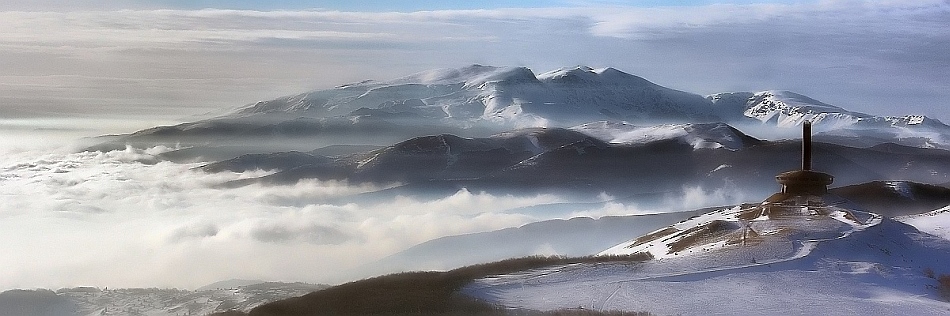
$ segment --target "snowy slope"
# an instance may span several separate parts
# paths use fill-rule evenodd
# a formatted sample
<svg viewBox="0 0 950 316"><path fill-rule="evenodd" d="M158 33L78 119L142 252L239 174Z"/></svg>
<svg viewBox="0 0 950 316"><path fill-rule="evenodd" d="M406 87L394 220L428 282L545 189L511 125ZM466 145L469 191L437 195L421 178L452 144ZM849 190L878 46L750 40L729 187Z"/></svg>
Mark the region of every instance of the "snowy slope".
<svg viewBox="0 0 950 316"><path fill-rule="evenodd" d="M834 203L818 207L791 206L777 210L755 205L747 205L705 214L608 249L600 254L651 254L654 259L639 263L633 262L567 265L483 278L468 285L464 290L466 294L505 306L546 310L569 308L604 310L644 311L656 314L699 315L719 314L732 315L792 314L815 315L894 314L925 315L950 313L950 303L941 300L935 288L937 282L923 271L931 268L937 275L950 273L950 240L923 233L908 225L872 214L843 208Z"/></svg>
<svg viewBox="0 0 950 316"><path fill-rule="evenodd" d="M922 214L905 216L897 218L896 219L904 223L911 225L924 232L945 238L946 239L950 240L950 205L943 208Z"/></svg>
<svg viewBox="0 0 950 316"><path fill-rule="evenodd" d="M513 69L476 65L455 69L437 69L425 71L389 81L380 82L369 80L358 83L342 85L333 89L314 91L251 104L238 111L239 114L269 113L291 112L318 117L345 115L362 107L369 108L378 108L386 102L399 100L408 107L429 105L416 103L423 99L447 96L462 90L462 86L468 82L475 84L491 80L500 80L504 78L504 74L513 71ZM389 106L397 106L394 102Z"/></svg>
<svg viewBox="0 0 950 316"><path fill-rule="evenodd" d="M598 255L630 255L643 253L657 259L687 257L712 253L729 253L728 261L704 260L702 264L719 267L738 266L754 263L787 261L805 256L822 241L847 237L851 234L880 223L881 217L875 214L853 211L834 206L814 207L795 207L748 205L707 213L653 232L603 251Z"/></svg>

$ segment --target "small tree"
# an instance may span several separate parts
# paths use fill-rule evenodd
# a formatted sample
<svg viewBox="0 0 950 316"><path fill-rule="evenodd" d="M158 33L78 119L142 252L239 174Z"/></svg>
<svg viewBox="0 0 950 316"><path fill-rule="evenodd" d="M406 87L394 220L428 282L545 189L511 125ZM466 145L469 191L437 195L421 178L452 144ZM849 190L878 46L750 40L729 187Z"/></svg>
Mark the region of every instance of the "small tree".
<svg viewBox="0 0 950 316"><path fill-rule="evenodd" d="M950 301L950 275L941 275L938 279L939 285L938 289L942 297L946 300Z"/></svg>

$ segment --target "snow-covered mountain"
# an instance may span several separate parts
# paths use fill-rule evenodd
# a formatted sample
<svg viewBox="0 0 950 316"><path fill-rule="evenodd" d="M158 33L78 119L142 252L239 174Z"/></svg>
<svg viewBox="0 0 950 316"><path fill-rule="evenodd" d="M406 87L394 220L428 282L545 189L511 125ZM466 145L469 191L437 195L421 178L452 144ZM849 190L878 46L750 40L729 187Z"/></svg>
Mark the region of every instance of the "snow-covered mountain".
<svg viewBox="0 0 950 316"><path fill-rule="evenodd" d="M945 149L950 148L950 128L938 120L919 115L893 116L878 116L846 110L790 91L770 90L758 92L734 92L714 94L706 97L717 107L727 112L741 112L744 117L753 119L764 124L783 128L799 126L806 121L811 121L819 133L816 137L821 140L850 145L872 146L878 144L892 142L911 146L929 148L936 147Z"/></svg>
<svg viewBox="0 0 950 316"><path fill-rule="evenodd" d="M627 125L648 126L670 123L673 130L684 124L725 123L743 130L758 138L768 139L787 134L775 131L796 126L807 120L814 121L818 140L852 146L870 147L887 142L917 147L950 149L950 127L937 120L919 115L879 116L851 111L788 91L732 92L702 96L657 85L645 79L613 68L567 67L537 74L525 67L497 67L473 65L455 69L435 69L387 81L366 81L249 104L227 115L171 126L161 126L129 134L99 138L104 143L89 150L115 150L126 146L181 145L190 149L178 155L180 160L209 160L239 153L263 153L292 150L301 151L341 143L378 145L419 136L448 133L466 137L483 137L510 129L532 127L578 127L617 142L635 142L639 140L622 137L631 130ZM700 141L697 146L722 146L733 148L734 143L708 144ZM654 134L675 132L671 130L656 130Z"/></svg>
<svg viewBox="0 0 950 316"><path fill-rule="evenodd" d="M750 137L727 125L721 123L647 126L641 127L623 123L595 122L570 129L554 128L527 128L498 133L488 137L470 138L444 134L416 137L372 150L343 155L327 156L314 152L289 152L245 155L205 165L201 169L207 172L266 170L274 171L258 178L244 178L228 185L240 185L253 183L278 184L295 183L302 179L345 180L354 183L400 184L450 187L455 193L460 187L502 193L511 189L539 193L548 193L553 190L596 195L604 191L617 197L648 193L681 192L684 186L699 186L711 191L725 187L753 196L768 194L767 186L774 182L774 174L799 165L800 145L797 141L763 141ZM923 183L943 183L950 174L950 151L909 147L891 144L865 148L855 148L832 144L816 144L815 149L825 154L814 161L818 168L835 172L839 185L850 185L882 179L902 179Z"/></svg>
<svg viewBox="0 0 950 316"><path fill-rule="evenodd" d="M878 116L847 110L791 91L729 92L710 95L705 97L660 86L639 77L611 68L594 69L583 66L563 68L535 75L531 70L521 67L496 67L473 65L463 68L430 70L394 80L380 82L368 81L251 104L235 113L239 115L270 113L323 118L341 116L370 116L394 119L423 118L464 125L474 122L495 122L510 127L554 126L563 127L603 120L615 122L650 123L693 123L720 122L743 125L753 122L784 128L799 126L805 121L812 121L818 130L830 139L842 140L857 137L871 138L863 143L872 145L885 142L901 143L921 147L950 148L950 127L937 120L919 115L893 116Z"/></svg>
<svg viewBox="0 0 950 316"><path fill-rule="evenodd" d="M805 121L810 121L816 125L831 129L835 127L849 126L862 119L871 116L866 114L848 111L842 108L824 103L803 95L788 91L779 91L775 90L752 93L746 92L718 93L706 97L717 106L732 111L742 111L743 116L781 127L792 127L801 125Z"/></svg>
<svg viewBox="0 0 950 316"><path fill-rule="evenodd" d="M654 120L685 119L702 122L721 119L701 96L659 86L644 79L612 68L594 69L582 66L559 69L537 75L525 67L496 67L474 65L457 69L440 69L427 71L385 82L370 81L340 86L334 89L311 92L252 104L240 110L237 114L284 113L313 117L325 117L370 114L449 120L481 120L509 123L519 126L561 126L608 118L620 120Z"/></svg>

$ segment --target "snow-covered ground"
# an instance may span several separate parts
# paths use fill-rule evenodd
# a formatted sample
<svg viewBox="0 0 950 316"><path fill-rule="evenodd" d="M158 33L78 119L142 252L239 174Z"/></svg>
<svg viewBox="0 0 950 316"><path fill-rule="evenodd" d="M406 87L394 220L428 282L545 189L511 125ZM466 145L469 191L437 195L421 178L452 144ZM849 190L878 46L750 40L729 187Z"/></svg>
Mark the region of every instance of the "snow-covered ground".
<svg viewBox="0 0 950 316"><path fill-rule="evenodd" d="M751 208L737 208L718 211L670 226L676 230L659 230L650 236L629 242L607 250L602 254L651 253L656 258L642 262L579 264L553 267L479 279L464 288L464 293L486 301L510 307L548 310L568 308L603 310L644 311L660 315L851 315L862 314L885 315L933 315L950 313L950 303L941 300L936 289L937 283L926 271L931 270L938 275L950 273L950 240L920 232L912 226L890 219L839 210L806 214L790 222L788 214L772 218L751 217L741 212ZM675 252L669 246L683 240L691 241ZM741 221L747 225L734 227L728 223ZM729 243L737 236L745 236L737 243ZM741 240L757 233L756 239Z"/></svg>
<svg viewBox="0 0 950 316"><path fill-rule="evenodd" d="M950 206L949 206L927 213L916 215L904 216L896 219L907 224L911 225L924 232L945 238L946 239L950 239Z"/></svg>

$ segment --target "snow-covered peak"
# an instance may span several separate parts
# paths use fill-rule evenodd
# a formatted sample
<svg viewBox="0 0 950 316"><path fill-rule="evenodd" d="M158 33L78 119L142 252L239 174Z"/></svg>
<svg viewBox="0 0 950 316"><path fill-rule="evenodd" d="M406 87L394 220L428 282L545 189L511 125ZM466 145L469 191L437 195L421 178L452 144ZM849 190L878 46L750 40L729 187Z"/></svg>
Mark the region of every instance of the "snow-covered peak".
<svg viewBox="0 0 950 316"><path fill-rule="evenodd" d="M537 76L539 80L544 81L573 80L587 80L594 81L597 77L598 74L591 67L585 66L577 66L575 67L566 67L542 73Z"/></svg>
<svg viewBox="0 0 950 316"><path fill-rule="evenodd" d="M937 120L920 115L892 116L876 116L847 110L794 92L777 90L757 92L734 92L713 94L706 97L718 111L730 113L741 113L740 119L757 121L766 126L770 125L782 128L796 128L807 120L812 122L819 137L823 137L822 142L837 142L852 146L871 146L882 143L889 142L918 147L950 149L950 127Z"/></svg>
<svg viewBox="0 0 950 316"><path fill-rule="evenodd" d="M460 68L447 68L424 71L401 78L376 84L387 86L409 84L442 85L463 84L465 88L476 88L485 83L490 82L508 82L512 83L531 82L536 82L537 79L532 71L525 67L500 67L477 65L478 64Z"/></svg>
<svg viewBox="0 0 950 316"><path fill-rule="evenodd" d="M659 86L639 77L611 68L594 69L586 66L568 67L543 73L534 77L527 69L504 72L504 80L486 81L490 85L479 85L476 96L466 99L466 101L478 100L485 107L481 118L486 120L515 123L520 127L527 127L524 122L538 126L565 126L598 120L608 119L662 122L713 121L718 119L707 101L700 96ZM466 84L467 89L473 84Z"/></svg>
<svg viewBox="0 0 950 316"><path fill-rule="evenodd" d="M667 124L642 127L623 122L599 121L576 126L571 129L587 134L607 142L621 144L643 144L663 140L678 139L685 143L692 145L695 149L706 148L725 148L731 150L737 150L759 141L746 135L727 124L721 123L687 124Z"/></svg>
<svg viewBox="0 0 950 316"><path fill-rule="evenodd" d="M753 94L751 102L756 103L760 103L768 101L782 104L786 108L794 108L804 110L808 110L824 112L837 111L845 111L845 109L822 102L801 94L785 90L768 90Z"/></svg>
<svg viewBox="0 0 950 316"><path fill-rule="evenodd" d="M781 90L769 90L758 92L733 92L713 94L706 97L719 109L723 111L741 111L743 116L781 127L793 127L801 125L805 121L810 121L820 130L830 130L856 126L895 127L934 126L943 124L938 121L919 115L895 116L875 116L863 113L851 111L794 92Z"/></svg>
<svg viewBox="0 0 950 316"><path fill-rule="evenodd" d="M587 83L588 84L613 85L644 86L649 87L659 87L659 86L643 78L623 72L614 68L609 67L596 69L586 66L575 66L577 67L561 68L537 75L538 80L548 83L575 84Z"/></svg>
<svg viewBox="0 0 950 316"><path fill-rule="evenodd" d="M530 84L539 83L538 79L530 69L523 67L515 67L511 68L501 68L495 71L478 76L472 77L465 81L464 89L478 88L482 85L487 83L506 84Z"/></svg>
<svg viewBox="0 0 950 316"><path fill-rule="evenodd" d="M927 126L939 126L944 124L938 120L934 119L921 115L907 115L905 116L887 116L881 117L882 120L887 122L891 125L897 127L904 127Z"/></svg>
<svg viewBox="0 0 950 316"><path fill-rule="evenodd" d="M503 68L475 64L460 68L441 68L424 71L401 78L390 81L389 84L413 83L426 84L441 84L464 83L476 78L488 75L498 71Z"/></svg>
<svg viewBox="0 0 950 316"><path fill-rule="evenodd" d="M754 93L748 100L743 115L764 122L773 122L780 127L788 127L801 125L805 121L810 121L817 125L824 125L828 128L843 127L856 123L869 115L845 110L839 107L827 104L800 94L788 91L771 90Z"/></svg>

